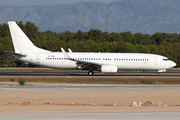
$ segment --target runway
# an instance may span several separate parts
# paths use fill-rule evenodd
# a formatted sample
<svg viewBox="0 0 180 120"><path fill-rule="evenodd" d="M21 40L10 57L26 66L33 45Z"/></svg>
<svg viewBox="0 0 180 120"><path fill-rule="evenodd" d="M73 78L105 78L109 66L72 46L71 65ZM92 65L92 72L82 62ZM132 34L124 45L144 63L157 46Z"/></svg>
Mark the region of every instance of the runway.
<svg viewBox="0 0 180 120"><path fill-rule="evenodd" d="M67 72L0 72L0 76L55 76L62 77L66 76L79 77L87 76L89 75L85 72L76 72L78 73L74 72L73 73ZM88 76L91 77L137 77L141 76L148 77L179 77L180 79L180 73L178 72L170 72L160 73L160 76L156 76L156 73L151 73L153 72L147 73L142 73L130 72L126 72L114 74L110 74L97 72L93 74L95 75L93 76Z"/></svg>
<svg viewBox="0 0 180 120"><path fill-rule="evenodd" d="M66 119L71 120L121 120L119 119L128 120L172 120L179 120L180 116L180 113L178 112L169 112L171 113L163 112L158 112L156 113L76 113L58 114L0 114L0 118L3 120L25 120L23 119L30 120L68 120Z"/></svg>
<svg viewBox="0 0 180 120"><path fill-rule="evenodd" d="M34 92L41 91L53 92L64 91L180 91L180 86L3 86L1 87L0 88L0 92L31 92L36 91Z"/></svg>

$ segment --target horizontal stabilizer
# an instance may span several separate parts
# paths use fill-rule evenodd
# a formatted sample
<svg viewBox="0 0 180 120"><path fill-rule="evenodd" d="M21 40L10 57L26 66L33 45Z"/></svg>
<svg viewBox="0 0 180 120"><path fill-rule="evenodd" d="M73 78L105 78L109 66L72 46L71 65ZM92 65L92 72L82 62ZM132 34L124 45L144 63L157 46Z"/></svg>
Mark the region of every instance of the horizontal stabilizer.
<svg viewBox="0 0 180 120"><path fill-rule="evenodd" d="M13 51L4 51L13 55L17 55L22 57L26 57L28 55L17 53L16 53Z"/></svg>

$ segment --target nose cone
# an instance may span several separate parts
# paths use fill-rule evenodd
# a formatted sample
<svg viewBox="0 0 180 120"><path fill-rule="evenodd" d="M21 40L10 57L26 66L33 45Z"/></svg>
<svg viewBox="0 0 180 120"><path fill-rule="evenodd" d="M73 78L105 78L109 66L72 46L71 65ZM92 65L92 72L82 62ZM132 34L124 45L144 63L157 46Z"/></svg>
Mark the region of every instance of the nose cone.
<svg viewBox="0 0 180 120"><path fill-rule="evenodd" d="M176 65L176 63L172 61L171 61L170 65L171 67L175 67Z"/></svg>

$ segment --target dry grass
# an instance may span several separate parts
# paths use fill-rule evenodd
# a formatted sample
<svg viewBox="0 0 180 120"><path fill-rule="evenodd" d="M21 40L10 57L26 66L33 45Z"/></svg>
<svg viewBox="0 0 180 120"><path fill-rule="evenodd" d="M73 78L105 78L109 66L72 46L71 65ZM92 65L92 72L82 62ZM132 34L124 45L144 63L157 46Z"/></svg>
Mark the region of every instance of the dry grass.
<svg viewBox="0 0 180 120"><path fill-rule="evenodd" d="M114 78L109 77L105 78L106 77L72 77L68 76L60 77L29 77L23 76L25 77L0 77L0 81L3 82L10 82L12 78L13 79L14 79L16 83L20 78L22 78L26 79L26 82L43 83L68 83L85 84L141 84L140 80L141 81L143 80L148 81L153 81L153 84L180 84L180 78L163 78L149 77L143 78L135 77L137 78L131 77L112 77Z"/></svg>

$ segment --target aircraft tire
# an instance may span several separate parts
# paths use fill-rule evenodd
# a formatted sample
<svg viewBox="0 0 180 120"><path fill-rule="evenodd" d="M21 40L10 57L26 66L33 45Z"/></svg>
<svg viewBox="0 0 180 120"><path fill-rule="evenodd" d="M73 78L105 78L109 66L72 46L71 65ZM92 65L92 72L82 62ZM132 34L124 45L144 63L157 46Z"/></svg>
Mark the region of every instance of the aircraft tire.
<svg viewBox="0 0 180 120"><path fill-rule="evenodd" d="M160 76L160 73L158 71L156 75L159 76Z"/></svg>
<svg viewBox="0 0 180 120"><path fill-rule="evenodd" d="M89 71L88 74L89 76L93 76L94 74L94 72L93 71Z"/></svg>

